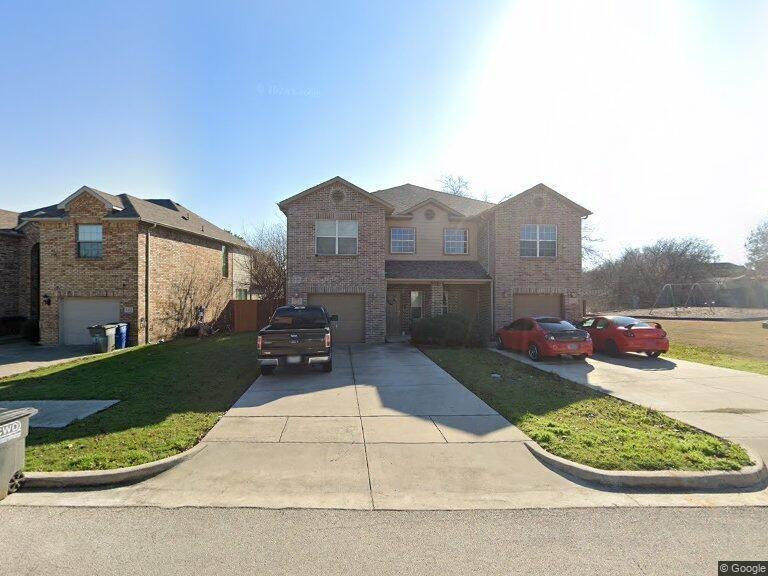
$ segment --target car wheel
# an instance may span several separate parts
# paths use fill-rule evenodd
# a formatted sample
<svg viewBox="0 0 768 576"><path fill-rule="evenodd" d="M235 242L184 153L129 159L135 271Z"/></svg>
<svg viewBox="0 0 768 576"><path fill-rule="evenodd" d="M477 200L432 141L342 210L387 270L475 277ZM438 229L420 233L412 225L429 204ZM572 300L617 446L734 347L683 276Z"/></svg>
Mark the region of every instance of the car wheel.
<svg viewBox="0 0 768 576"><path fill-rule="evenodd" d="M265 366L261 367L261 374L265 376L268 376L273 374L274 370L274 366Z"/></svg>
<svg viewBox="0 0 768 576"><path fill-rule="evenodd" d="M322 365L322 370L327 373L332 371L332 362L329 362Z"/></svg>
<svg viewBox="0 0 768 576"><path fill-rule="evenodd" d="M496 336L496 340L495 343L496 347L498 350L502 350L504 349L504 345L502 340L500 336Z"/></svg>
<svg viewBox="0 0 768 576"><path fill-rule="evenodd" d="M573 356L574 359L578 361L585 361L587 357L587 354L581 354Z"/></svg>
<svg viewBox="0 0 768 576"><path fill-rule="evenodd" d="M608 340L605 346L605 350L608 355L614 357L619 357L620 353L619 349L616 343L612 340Z"/></svg>
<svg viewBox="0 0 768 576"><path fill-rule="evenodd" d="M647 351L646 354L649 358L657 358L661 355L661 351Z"/></svg>
<svg viewBox="0 0 768 576"><path fill-rule="evenodd" d="M540 351L537 345L533 343L528 345L527 353L528 357L532 360L536 362L541 361L541 356Z"/></svg>

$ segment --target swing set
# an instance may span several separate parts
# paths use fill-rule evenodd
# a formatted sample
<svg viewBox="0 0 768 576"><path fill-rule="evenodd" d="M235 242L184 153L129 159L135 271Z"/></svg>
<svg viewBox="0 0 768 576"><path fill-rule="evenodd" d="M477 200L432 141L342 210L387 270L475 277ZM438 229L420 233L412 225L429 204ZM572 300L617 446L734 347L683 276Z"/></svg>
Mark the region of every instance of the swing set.
<svg viewBox="0 0 768 576"><path fill-rule="evenodd" d="M692 306L697 307L708 307L711 314L715 314L714 307L716 303L713 295L719 286L717 282L698 282L690 284L678 284L668 283L663 286L659 292L649 312L651 315L665 295L668 296L668 301L676 314L681 308L686 309Z"/></svg>

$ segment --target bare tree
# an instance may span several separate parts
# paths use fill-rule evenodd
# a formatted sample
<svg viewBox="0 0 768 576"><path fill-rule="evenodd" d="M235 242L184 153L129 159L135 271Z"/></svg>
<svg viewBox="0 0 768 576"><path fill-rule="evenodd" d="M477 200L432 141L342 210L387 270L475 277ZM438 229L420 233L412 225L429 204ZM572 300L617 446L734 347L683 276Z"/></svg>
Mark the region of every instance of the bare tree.
<svg viewBox="0 0 768 576"><path fill-rule="evenodd" d="M651 245L640 248L627 248L618 258L605 260L585 274L588 293L592 295L590 307L594 309L616 309L652 306L662 287L666 284L692 284L706 279L711 273L711 265L718 254L710 242L697 238L684 238L682 239L662 239Z"/></svg>
<svg viewBox="0 0 768 576"><path fill-rule="evenodd" d="M751 269L756 271L761 274L768 275L768 219L765 219L755 228L749 234L745 244L745 248L747 252L747 264Z"/></svg>
<svg viewBox="0 0 768 576"><path fill-rule="evenodd" d="M462 176L448 174L441 177L439 181L441 185L441 191L463 197L470 197L470 182Z"/></svg>
<svg viewBox="0 0 768 576"><path fill-rule="evenodd" d="M285 223L281 221L262 225L246 233L245 237L247 242L252 248L249 258L245 259L246 273L250 281L250 290L266 300L275 300L284 301L287 276L287 237Z"/></svg>
<svg viewBox="0 0 768 576"><path fill-rule="evenodd" d="M591 223L587 221L583 221L582 230L582 260L590 267L598 265L604 260L602 253L598 246L603 242L603 238L599 237L595 226Z"/></svg>
<svg viewBox="0 0 768 576"><path fill-rule="evenodd" d="M231 297L231 287L220 274L212 273L210 263L200 258L196 258L183 267L183 272L173 275L171 279L171 288L163 299L158 302L154 318L161 324L163 337L173 337L179 335L186 329L194 326L198 321L198 313L202 308L204 321L214 323L220 320L225 307Z"/></svg>

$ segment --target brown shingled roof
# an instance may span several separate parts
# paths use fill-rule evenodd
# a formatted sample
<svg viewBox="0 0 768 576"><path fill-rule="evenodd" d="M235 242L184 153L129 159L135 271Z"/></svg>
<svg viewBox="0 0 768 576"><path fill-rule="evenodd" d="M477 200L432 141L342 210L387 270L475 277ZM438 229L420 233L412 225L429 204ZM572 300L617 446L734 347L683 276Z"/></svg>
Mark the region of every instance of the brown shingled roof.
<svg viewBox="0 0 768 576"><path fill-rule="evenodd" d="M84 185L75 193L59 204L28 211L21 214L21 219L58 219L66 216L66 211L63 206L70 200L80 193L89 193L98 197L113 210L106 218L117 220L123 219L136 220L178 230L213 239L224 243L242 247L248 247L247 243L231 233L216 226L190 210L170 199L144 199L126 194L113 195Z"/></svg>
<svg viewBox="0 0 768 576"><path fill-rule="evenodd" d="M458 261L442 260L386 260L385 265L385 278L390 279L410 279L414 280L447 279L482 280L491 278L479 262L467 260Z"/></svg>

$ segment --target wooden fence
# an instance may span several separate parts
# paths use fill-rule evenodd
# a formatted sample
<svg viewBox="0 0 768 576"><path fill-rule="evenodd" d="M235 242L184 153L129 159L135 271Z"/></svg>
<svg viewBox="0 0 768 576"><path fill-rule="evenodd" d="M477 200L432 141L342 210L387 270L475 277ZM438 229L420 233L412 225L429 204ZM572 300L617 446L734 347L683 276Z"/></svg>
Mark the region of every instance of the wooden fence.
<svg viewBox="0 0 768 576"><path fill-rule="evenodd" d="M275 309L284 303L273 300L230 300L224 315L228 317L230 329L234 332L241 332L256 331L262 328L267 324Z"/></svg>

